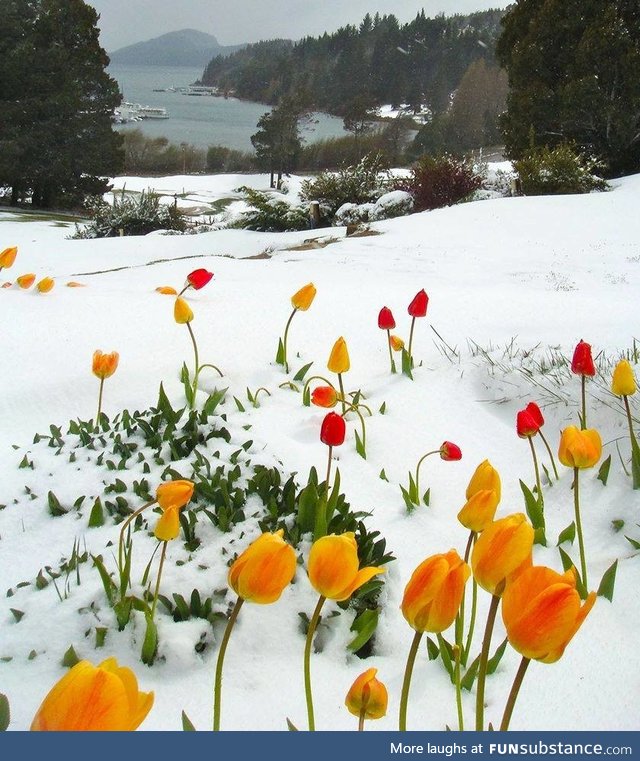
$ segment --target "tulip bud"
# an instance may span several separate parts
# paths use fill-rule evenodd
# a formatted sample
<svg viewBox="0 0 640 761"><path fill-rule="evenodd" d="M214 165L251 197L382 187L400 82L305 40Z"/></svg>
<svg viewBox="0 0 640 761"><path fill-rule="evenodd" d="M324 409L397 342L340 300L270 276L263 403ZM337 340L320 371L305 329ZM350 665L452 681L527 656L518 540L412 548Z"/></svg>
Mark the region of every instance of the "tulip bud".
<svg viewBox="0 0 640 761"><path fill-rule="evenodd" d="M410 316L416 318L425 316L427 312L428 301L428 297L424 289L417 293L409 305L408 312Z"/></svg>
<svg viewBox="0 0 640 761"><path fill-rule="evenodd" d="M118 352L113 352L106 354L99 350L96 350L93 355L92 366L92 371L95 376L103 380L113 375L118 367L119 360L119 356Z"/></svg>
<svg viewBox="0 0 640 761"><path fill-rule="evenodd" d="M338 446L344 443L346 432L346 425L344 420L338 413L330 412L325 417L322 423L320 436L321 442L331 447Z"/></svg>
<svg viewBox="0 0 640 761"><path fill-rule="evenodd" d="M592 356L591 345L581 340L576 346L571 365L571 371L575 374L587 376L594 376L596 371Z"/></svg>
<svg viewBox="0 0 640 761"><path fill-rule="evenodd" d="M460 511L457 516L460 523L471 531L478 533L484 531L485 528L492 523L496 512L499 500L494 490L480 490L472 495Z"/></svg>
<svg viewBox="0 0 640 761"><path fill-rule="evenodd" d="M339 374L346 372L350 369L350 361L347 346L344 338L340 337L335 343L332 349L327 366L330 371Z"/></svg>
<svg viewBox="0 0 640 761"><path fill-rule="evenodd" d="M96 667L86 660L78 662L52 688L40 706L31 725L31 731L132 731L138 728L149 712L154 702L154 692L144 693L139 691L136 676L129 668L119 666L115 658L109 658Z"/></svg>
<svg viewBox="0 0 640 761"><path fill-rule="evenodd" d="M533 419L537 425L538 429L542 427L545 421L539 406L534 402L529 402L525 409Z"/></svg>
<svg viewBox="0 0 640 761"><path fill-rule="evenodd" d="M506 584L532 564L532 551L535 531L523 513L516 513L494 522L485 528L478 538L472 551L471 562L474 578L481 587L492 594L500 596L504 590Z"/></svg>
<svg viewBox="0 0 640 761"><path fill-rule="evenodd" d="M196 290L200 289L207 285L213 277L213 273L205 269L201 268L195 270L188 274L186 279L189 286L190 286Z"/></svg>
<svg viewBox="0 0 640 761"><path fill-rule="evenodd" d="M333 534L324 536L314 542L309 553L308 566L308 573L311 584L318 593L326 598L340 601L348 599L354 591L367 582L376 575L384 573L384 569L376 567L368 567L358 570L359 563L354 532L347 532L340 535Z"/></svg>
<svg viewBox="0 0 640 761"><path fill-rule="evenodd" d="M159 293L165 295L177 295L177 293L176 289L170 286L161 286L154 289Z"/></svg>
<svg viewBox="0 0 640 761"><path fill-rule="evenodd" d="M5 248L0 254L0 269L8 268L12 266L17 256L18 249L15 245L14 247Z"/></svg>
<svg viewBox="0 0 640 761"><path fill-rule="evenodd" d="M637 388L633 371L630 364L626 359L621 359L617 364L613 371L611 389L613 394L620 396L628 396L634 394Z"/></svg>
<svg viewBox="0 0 640 761"><path fill-rule="evenodd" d="M359 676L354 682L348 692L345 700L345 704L350 713L358 717L362 716L366 719L379 719L386 715L388 703L388 694L385 685L376 678L377 668L370 668Z"/></svg>
<svg viewBox="0 0 640 761"><path fill-rule="evenodd" d="M178 509L185 506L189 502L192 497L194 489L194 483L188 480L178 479L161 483L156 490L156 501L163 510Z"/></svg>
<svg viewBox="0 0 640 761"><path fill-rule="evenodd" d="M180 529L179 514L179 508L171 508L164 511L160 517L154 529L154 534L158 540L168 542L178 537Z"/></svg>
<svg viewBox="0 0 640 761"><path fill-rule="evenodd" d="M330 386L319 386L314 389L311 394L311 401L314 405L326 408L332 408L338 403L338 395L334 388Z"/></svg>
<svg viewBox="0 0 640 761"><path fill-rule="evenodd" d="M581 430L574 426L570 426L562 431L559 447L558 454L561 463L567 467L583 469L593 467L600 459L602 452L602 445L599 433L594 429Z"/></svg>
<svg viewBox="0 0 640 761"><path fill-rule="evenodd" d="M449 441L445 441L441 446L440 451L440 456L442 460L449 461L459 461L462 457L462 453L460 447L453 443Z"/></svg>
<svg viewBox="0 0 640 761"><path fill-rule="evenodd" d="M253 542L233 563L228 574L228 582L237 595L247 601L259 604L269 604L278 600L284 590L294 577L297 563L294 548L283 539L284 532L282 529L274 533L264 533Z"/></svg>
<svg viewBox="0 0 640 761"><path fill-rule="evenodd" d="M181 324L185 324L191 322L195 316L189 305L182 297L178 297L175 302L174 311L174 318L176 323Z"/></svg>
<svg viewBox="0 0 640 761"><path fill-rule="evenodd" d="M316 289L313 283L309 283L297 291L291 298L291 303L295 310L304 311L309 309L316 295Z"/></svg>
<svg viewBox="0 0 640 761"><path fill-rule="evenodd" d="M390 335L390 341L391 347L394 351L399 352L403 350L405 345L403 339L396 335Z"/></svg>
<svg viewBox="0 0 640 761"><path fill-rule="evenodd" d="M484 490L494 490L499 503L501 496L501 482L499 474L493 467L488 460L484 460L476 469L469 482L465 495L467 499L473 496L477 491Z"/></svg>
<svg viewBox="0 0 640 761"><path fill-rule="evenodd" d="M385 330L390 330L396 328L396 323L392 313L390 309L385 306L380 310L378 318L378 328Z"/></svg>
<svg viewBox="0 0 640 761"><path fill-rule="evenodd" d="M46 293L52 290L56 282L50 277L46 277L39 281L36 287L40 293Z"/></svg>
<svg viewBox="0 0 640 761"><path fill-rule="evenodd" d="M18 277L16 281L19 287L23 289L27 289L32 286L35 280L35 274L31 273L27 273L29 274L24 274Z"/></svg>
<svg viewBox="0 0 640 761"><path fill-rule="evenodd" d="M540 427L534 417L527 409L521 410L517 413L516 425L517 435L522 438L528 438L533 436L538 432Z"/></svg>

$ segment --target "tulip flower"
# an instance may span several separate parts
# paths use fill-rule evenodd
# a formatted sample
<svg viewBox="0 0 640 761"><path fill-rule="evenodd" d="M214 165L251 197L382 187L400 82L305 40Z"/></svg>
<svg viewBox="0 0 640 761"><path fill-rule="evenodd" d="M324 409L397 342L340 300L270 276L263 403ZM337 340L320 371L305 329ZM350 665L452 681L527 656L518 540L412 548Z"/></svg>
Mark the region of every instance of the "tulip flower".
<svg viewBox="0 0 640 761"><path fill-rule="evenodd" d="M75 281L68 281L65 285L70 288L79 288L86 287L85 284Z"/></svg>
<svg viewBox="0 0 640 761"><path fill-rule="evenodd" d="M137 729L147 716L154 702L154 692L140 692L135 674L128 668L119 666L117 660L111 657L96 666L85 660L78 662L54 685L41 704L31 724L31 731L132 731Z"/></svg>
<svg viewBox="0 0 640 761"><path fill-rule="evenodd" d="M154 289L159 293L165 295L177 295L177 293L176 289L170 286L161 286Z"/></svg>
<svg viewBox="0 0 640 761"><path fill-rule="evenodd" d="M45 277L38 282L36 286L38 292L43 293L47 293L53 289L55 282L51 277Z"/></svg>
<svg viewBox="0 0 640 761"><path fill-rule="evenodd" d="M335 407L338 401L338 395L335 389L331 386L319 386L314 389L311 394L311 401L314 405L326 408L331 408Z"/></svg>
<svg viewBox="0 0 640 761"><path fill-rule="evenodd" d="M35 281L35 274L31 273L27 273L17 277L16 281L19 287L23 289L27 289L31 287Z"/></svg>
<svg viewBox="0 0 640 761"><path fill-rule="evenodd" d="M331 448L343 444L346 432L346 427L344 418L336 413L331 412L326 415L322 423L320 437L322 442Z"/></svg>
<svg viewBox="0 0 640 761"><path fill-rule="evenodd" d="M0 254L0 270L11 267L15 261L17 254L18 250L17 245L13 247L5 248Z"/></svg>
<svg viewBox="0 0 640 761"><path fill-rule="evenodd" d="M626 412L629 431L631 450L631 460L632 482L634 489L640 489L640 448L634 433L633 427L632 416L628 396L632 395L637 391L637 386L632 367L627 360L621 359L617 364L613 372L611 386L612 393L619 396L622 396Z"/></svg>
<svg viewBox="0 0 640 761"><path fill-rule="evenodd" d="M195 290L200 290L209 283L214 276L212 272L202 268L199 268L188 274L186 279L186 283L180 294L185 292L188 288L192 288Z"/></svg>
<svg viewBox="0 0 640 761"><path fill-rule="evenodd" d="M384 568L374 567L367 567L359 569L358 550L354 532L347 532L340 535L333 534L324 536L314 541L309 552L307 567L310 583L320 596L308 626L304 655L304 675L309 731L315 730L315 725L310 674L310 656L313 638L320 618L320 612L327 598L338 602L348 600L355 591L375 576L384 572Z"/></svg>
<svg viewBox="0 0 640 761"><path fill-rule="evenodd" d="M488 460L484 460L478 465L469 482L465 494L467 499L473 496L477 491L484 490L494 490L499 503L501 496L501 481L498 473Z"/></svg>
<svg viewBox="0 0 640 761"><path fill-rule="evenodd" d="M581 397L582 401L581 428L584 429L587 427L586 414L586 377L593 377L596 373L594 362L592 356L591 345L581 340L576 346L574 352L571 365L571 370L573 373L581 376Z"/></svg>
<svg viewBox="0 0 640 761"><path fill-rule="evenodd" d="M491 639L498 606L506 584L532 565L532 550L534 538L534 530L523 513L516 513L494 522L481 533L476 542L471 555L471 565L474 577L479 585L492 594L482 645L478 670L478 680L476 698L476 731L482 731L484 727L484 692Z"/></svg>
<svg viewBox="0 0 640 761"><path fill-rule="evenodd" d="M431 556L421 563L414 571L404 591L401 607L404 618L415 631L405 670L400 705L399 730L406 731L406 714L411 677L421 637L426 632L440 633L449 628L455 619L462 600L464 587L470 575L469 566L463 561L455 550L451 550L447 553Z"/></svg>
<svg viewBox="0 0 640 761"><path fill-rule="evenodd" d="M548 567L534 566L525 571L507 587L502 599L502 615L508 639L513 648L523 656L508 699L500 727L501 732L507 730L521 684L531 659L546 663L552 663L558 660L594 605L597 593L591 591L583 605L576 588L576 574L574 568L561 575Z"/></svg>
<svg viewBox="0 0 640 761"><path fill-rule="evenodd" d="M462 452L459 446L449 441L444 441L440 448L439 453L442 460L449 461L459 461L462 457Z"/></svg>
<svg viewBox="0 0 640 761"><path fill-rule="evenodd" d="M377 668L369 668L356 679L347 693L345 704L351 714L359 718L359 731L364 730L364 719L379 719L386 715L388 703L388 694L385 685L376 678Z"/></svg>
<svg viewBox="0 0 640 761"><path fill-rule="evenodd" d="M214 688L213 730L217 732L220 728L222 672L224 659L230 635L242 605L246 601L262 604L270 604L278 600L295 575L297 561L294 549L283 539L284 529L272 533L265 533L252 542L249 546L233 563L228 573L228 583L238 596L236 603L231 613L221 642L217 660Z"/></svg>
<svg viewBox="0 0 640 761"><path fill-rule="evenodd" d="M344 338L339 337L332 348L327 365L328 369L338 375L339 386L342 399L342 409L344 415L346 412L346 406L342 375L350 369L350 360L346 342Z"/></svg>
<svg viewBox="0 0 640 761"><path fill-rule="evenodd" d="M413 335L416 319L426 316L428 303L428 297L423 288L416 295L408 306L408 314L412 317L408 348L406 352L406 357L403 357L403 369L407 375L411 376L411 370L413 366L412 346L413 340Z"/></svg>
<svg viewBox="0 0 640 761"><path fill-rule="evenodd" d="M396 335L391 335L389 341L390 341L390 345L393 350L394 351L398 352L403 350L405 345L403 339Z"/></svg>
<svg viewBox="0 0 640 761"><path fill-rule="evenodd" d="M113 375L118 367L119 357L118 351L105 354L101 350L96 350L93 355L92 366L92 370L93 374L100 379L98 407L96 418L96 426L99 427L102 404L103 392L103 388L105 379Z"/></svg>
<svg viewBox="0 0 640 761"><path fill-rule="evenodd" d="M458 513L457 517L460 523L471 531L477 534L483 531L489 525L493 522L499 501L496 492L492 489L485 489L476 492L467 501Z"/></svg>
<svg viewBox="0 0 640 761"><path fill-rule="evenodd" d="M422 464L427 457L438 453L443 461L457 461L461 459L462 455L461 449L455 444L446 440L438 450L429 451L420 458L416 466L415 475L409 474L409 485L407 489L402 488L402 492L408 507L410 507L409 503L419 506L421 502L419 480L420 468ZM428 504L428 497L425 495L425 504Z"/></svg>
<svg viewBox="0 0 640 761"><path fill-rule="evenodd" d="M540 430L540 417L534 412L532 413L529 408L525 408L517 413L516 420L516 432L519 437L528 440L533 462L536 486L536 499L539 523L536 527L540 531L539 540L541 543L546 545L544 514L544 499L541 485L540 472L536 453L533 438Z"/></svg>
<svg viewBox="0 0 640 761"><path fill-rule="evenodd" d="M574 476L573 483L574 511L581 563L582 583L587 589L587 572L586 557L581 519L579 499L579 470L593 467L600 459L602 451L602 445L599 433L594 429L579 429L574 426L570 426L562 431L559 447L558 456L561 463L567 467L573 468Z"/></svg>
<svg viewBox="0 0 640 761"><path fill-rule="evenodd" d="M291 303L293 310L287 321L283 335L279 340L276 356L276 363L284 366L286 374L289 372L289 368L287 356L287 345L289 328L292 320L297 311L307 311L310 307L316 295L316 289L313 283L308 283L291 296Z"/></svg>
<svg viewBox="0 0 640 761"><path fill-rule="evenodd" d="M390 309L385 306L380 311L378 317L378 327L381 329L386 331L387 335L387 341L389 353L391 369L391 373L396 373L396 368L392 353L391 339L391 335L390 331L396 327L396 322Z"/></svg>
<svg viewBox="0 0 640 761"><path fill-rule="evenodd" d="M174 306L174 318L176 323L181 324L189 324L194 318L194 313L186 300L181 297L177 297Z"/></svg>
<svg viewBox="0 0 640 761"><path fill-rule="evenodd" d="M524 410L529 416L524 420L529 422L529 426L534 425L538 428L536 432L539 435L549 455L555 476L557 480L559 477L554 457L548 442L542 430L545 421L539 406L534 402L529 402Z"/></svg>

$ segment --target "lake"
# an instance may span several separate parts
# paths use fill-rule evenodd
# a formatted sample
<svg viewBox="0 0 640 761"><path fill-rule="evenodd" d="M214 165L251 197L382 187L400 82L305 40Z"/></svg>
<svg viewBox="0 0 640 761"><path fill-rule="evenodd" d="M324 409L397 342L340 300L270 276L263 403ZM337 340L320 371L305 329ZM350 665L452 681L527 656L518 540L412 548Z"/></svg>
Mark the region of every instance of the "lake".
<svg viewBox="0 0 640 761"><path fill-rule="evenodd" d="M149 119L116 126L119 131L138 129L150 137L166 137L173 143L185 142L205 150L210 144L246 151L254 150L249 137L257 131L257 123L261 116L271 109L268 105L229 98L210 96L190 96L176 90L186 87L199 79L203 72L203 68L118 65L108 66L108 72L118 83L125 101L167 109L169 119ZM325 138L345 135L342 119L324 114L314 114L312 119L316 123L302 130L302 137L306 143ZM167 92L167 88L177 88Z"/></svg>

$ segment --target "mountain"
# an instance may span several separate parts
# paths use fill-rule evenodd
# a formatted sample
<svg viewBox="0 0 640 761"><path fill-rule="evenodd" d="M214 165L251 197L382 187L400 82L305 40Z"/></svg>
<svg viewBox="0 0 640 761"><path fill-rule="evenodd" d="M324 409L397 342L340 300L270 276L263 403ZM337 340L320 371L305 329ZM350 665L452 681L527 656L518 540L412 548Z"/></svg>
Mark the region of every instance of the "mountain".
<svg viewBox="0 0 640 761"><path fill-rule="evenodd" d="M165 66L204 66L213 58L219 55L227 55L243 48L246 45L221 46L215 36L192 29L184 29L168 33L158 37L121 48L109 53L111 63L116 64L150 65Z"/></svg>

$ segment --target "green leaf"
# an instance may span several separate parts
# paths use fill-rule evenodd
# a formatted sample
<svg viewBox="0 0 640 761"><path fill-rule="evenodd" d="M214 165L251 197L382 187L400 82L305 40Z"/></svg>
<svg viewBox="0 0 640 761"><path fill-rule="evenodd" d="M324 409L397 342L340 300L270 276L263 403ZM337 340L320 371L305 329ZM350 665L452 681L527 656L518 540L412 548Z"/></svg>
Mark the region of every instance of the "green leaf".
<svg viewBox="0 0 640 761"><path fill-rule="evenodd" d="M10 610L16 622L17 623L21 621L25 614L23 611L12 608L10 608Z"/></svg>
<svg viewBox="0 0 640 761"><path fill-rule="evenodd" d="M159 390L159 394L157 403L157 407L168 424L172 424L176 423L180 416L174 411L164 390L163 384L161 382ZM184 364L182 373L186 373L188 379L188 370L186 370L186 364Z"/></svg>
<svg viewBox="0 0 640 761"><path fill-rule="evenodd" d="M379 409L379 413L383 415L385 414L386 410L386 402L383 402L380 407Z"/></svg>
<svg viewBox="0 0 640 761"><path fill-rule="evenodd" d="M67 512L62 506L55 494L51 491L49 491L47 496L49 512L54 517L65 515Z"/></svg>
<svg viewBox="0 0 640 761"><path fill-rule="evenodd" d="M500 645L499 645L494 654L487 662L487 674L493 674L496 670L503 656L506 649L508 643L508 639L506 637Z"/></svg>
<svg viewBox="0 0 640 761"><path fill-rule="evenodd" d="M284 347L283 343L282 338L279 338L277 351L275 359L276 364L283 365L285 364Z"/></svg>
<svg viewBox="0 0 640 761"><path fill-rule="evenodd" d="M309 388L307 385L303 391L303 406L309 407L311 403L311 393Z"/></svg>
<svg viewBox="0 0 640 761"><path fill-rule="evenodd" d="M597 591L597 595L604 597L611 602L613 597L616 575L618 560L616 559L612 565L605 571Z"/></svg>
<svg viewBox="0 0 640 761"><path fill-rule="evenodd" d="M624 527L625 523L623 519L614 519L611 523L612 527L615 532L618 532Z"/></svg>
<svg viewBox="0 0 640 761"><path fill-rule="evenodd" d="M473 687L479 666L480 660L480 656L478 656L471 664L465 673L461 680L461 687L467 691L471 691Z"/></svg>
<svg viewBox="0 0 640 761"><path fill-rule="evenodd" d="M363 459L366 459L366 453L364 445L362 440L359 435L357 431L355 431L356 451Z"/></svg>
<svg viewBox="0 0 640 761"><path fill-rule="evenodd" d="M545 523L542 498L542 495L535 496L532 492L521 479L519 483L524 496L526 512L535 530L535 543L546 546L545 527Z"/></svg>
<svg viewBox="0 0 640 761"><path fill-rule="evenodd" d="M10 708L9 701L6 695L0 693L0 731L6 731L10 723Z"/></svg>
<svg viewBox="0 0 640 761"><path fill-rule="evenodd" d="M408 491L404 487L400 485L400 489L408 512L411 513L415 510L415 505L411 499Z"/></svg>
<svg viewBox="0 0 640 761"><path fill-rule="evenodd" d="M430 503L430 486L425 492L422 499L423 499L423 503L428 507Z"/></svg>
<svg viewBox="0 0 640 761"><path fill-rule="evenodd" d="M245 408L238 398L234 396L234 400L239 411L239 412L243 412L242 413L246 411Z"/></svg>
<svg viewBox="0 0 640 761"><path fill-rule="evenodd" d="M640 542L629 537L625 535L625 537L631 544L636 550L640 550Z"/></svg>
<svg viewBox="0 0 640 761"><path fill-rule="evenodd" d="M380 479L388 482L388 478L387 477L384 469L382 469L379 475L379 477Z"/></svg>
<svg viewBox="0 0 640 761"><path fill-rule="evenodd" d="M196 731L195 727L183 709L181 714L182 726L183 731Z"/></svg>
<svg viewBox="0 0 640 761"><path fill-rule="evenodd" d="M607 484L611 463L611 454L602 462L598 471L597 478L599 480L605 485Z"/></svg>
<svg viewBox="0 0 640 761"><path fill-rule="evenodd" d="M299 369L292 379L295 381L300 381L304 380L304 377L314 362L310 362Z"/></svg>
<svg viewBox="0 0 640 761"><path fill-rule="evenodd" d="M157 651L158 639L157 628L155 623L150 614L145 614L146 624L146 630L141 652L141 658L142 662L149 666L153 665Z"/></svg>
<svg viewBox="0 0 640 761"><path fill-rule="evenodd" d="M558 539L557 545L567 542L573 543L575 539L576 529L575 522L573 522L560 532Z"/></svg>
<svg viewBox="0 0 640 761"><path fill-rule="evenodd" d="M293 724L289 718L287 716L286 720L288 729L288 731L299 731L297 727Z"/></svg>
<svg viewBox="0 0 640 761"><path fill-rule="evenodd" d="M316 485L312 481L301 490L298 501L298 515L297 522L302 533L306 533L313 530L315 519L316 508L319 497Z"/></svg>
<svg viewBox="0 0 640 761"><path fill-rule="evenodd" d="M101 556L97 556L91 555L94 565L97 569L100 575L108 602L112 606L114 605L115 597L117 590L117 586L109 574L105 567Z"/></svg>
<svg viewBox="0 0 640 761"><path fill-rule="evenodd" d="M224 398L228 388L225 388L220 390L214 389L213 393L207 399L203 406L202 413L205 418L213 415L218 405Z"/></svg>
<svg viewBox="0 0 640 761"><path fill-rule="evenodd" d="M434 660L438 658L439 654L439 648L437 644L431 637L427 637L427 650L429 661Z"/></svg>
<svg viewBox="0 0 640 761"><path fill-rule="evenodd" d="M413 380L412 369L412 361L406 349L402 349L402 372L408 377Z"/></svg>
<svg viewBox="0 0 640 761"><path fill-rule="evenodd" d="M25 454L23 458L18 467L20 469L29 468L33 469L34 467L33 462L29 460L26 454Z"/></svg>
<svg viewBox="0 0 640 761"><path fill-rule="evenodd" d="M577 568L567 553L563 549L558 547L564 571L573 569L576 577L576 588L581 598L582 599L586 599L588 593L581 576Z"/></svg>
<svg viewBox="0 0 640 761"><path fill-rule="evenodd" d="M452 646L446 641L442 635L438 633L437 636L441 658L444 666L452 682L454 681L454 667Z"/></svg>
<svg viewBox="0 0 640 761"><path fill-rule="evenodd" d="M414 505L419 506L420 500L416 484L414 480L411 472L409 472L409 484L408 493L411 500Z"/></svg>
<svg viewBox="0 0 640 761"><path fill-rule="evenodd" d="M66 667L71 668L77 664L80 660L72 644L67 650L62 658L61 665Z"/></svg>
<svg viewBox="0 0 640 761"><path fill-rule="evenodd" d="M378 609L365 609L362 613L355 618L349 630L356 632L356 637L346 646L353 652L357 652L370 640L374 633L378 623L379 613Z"/></svg>
<svg viewBox="0 0 640 761"><path fill-rule="evenodd" d="M92 508L89 519L88 525L90 528L97 527L104 525L105 521L104 513L100 497L97 497Z"/></svg>

